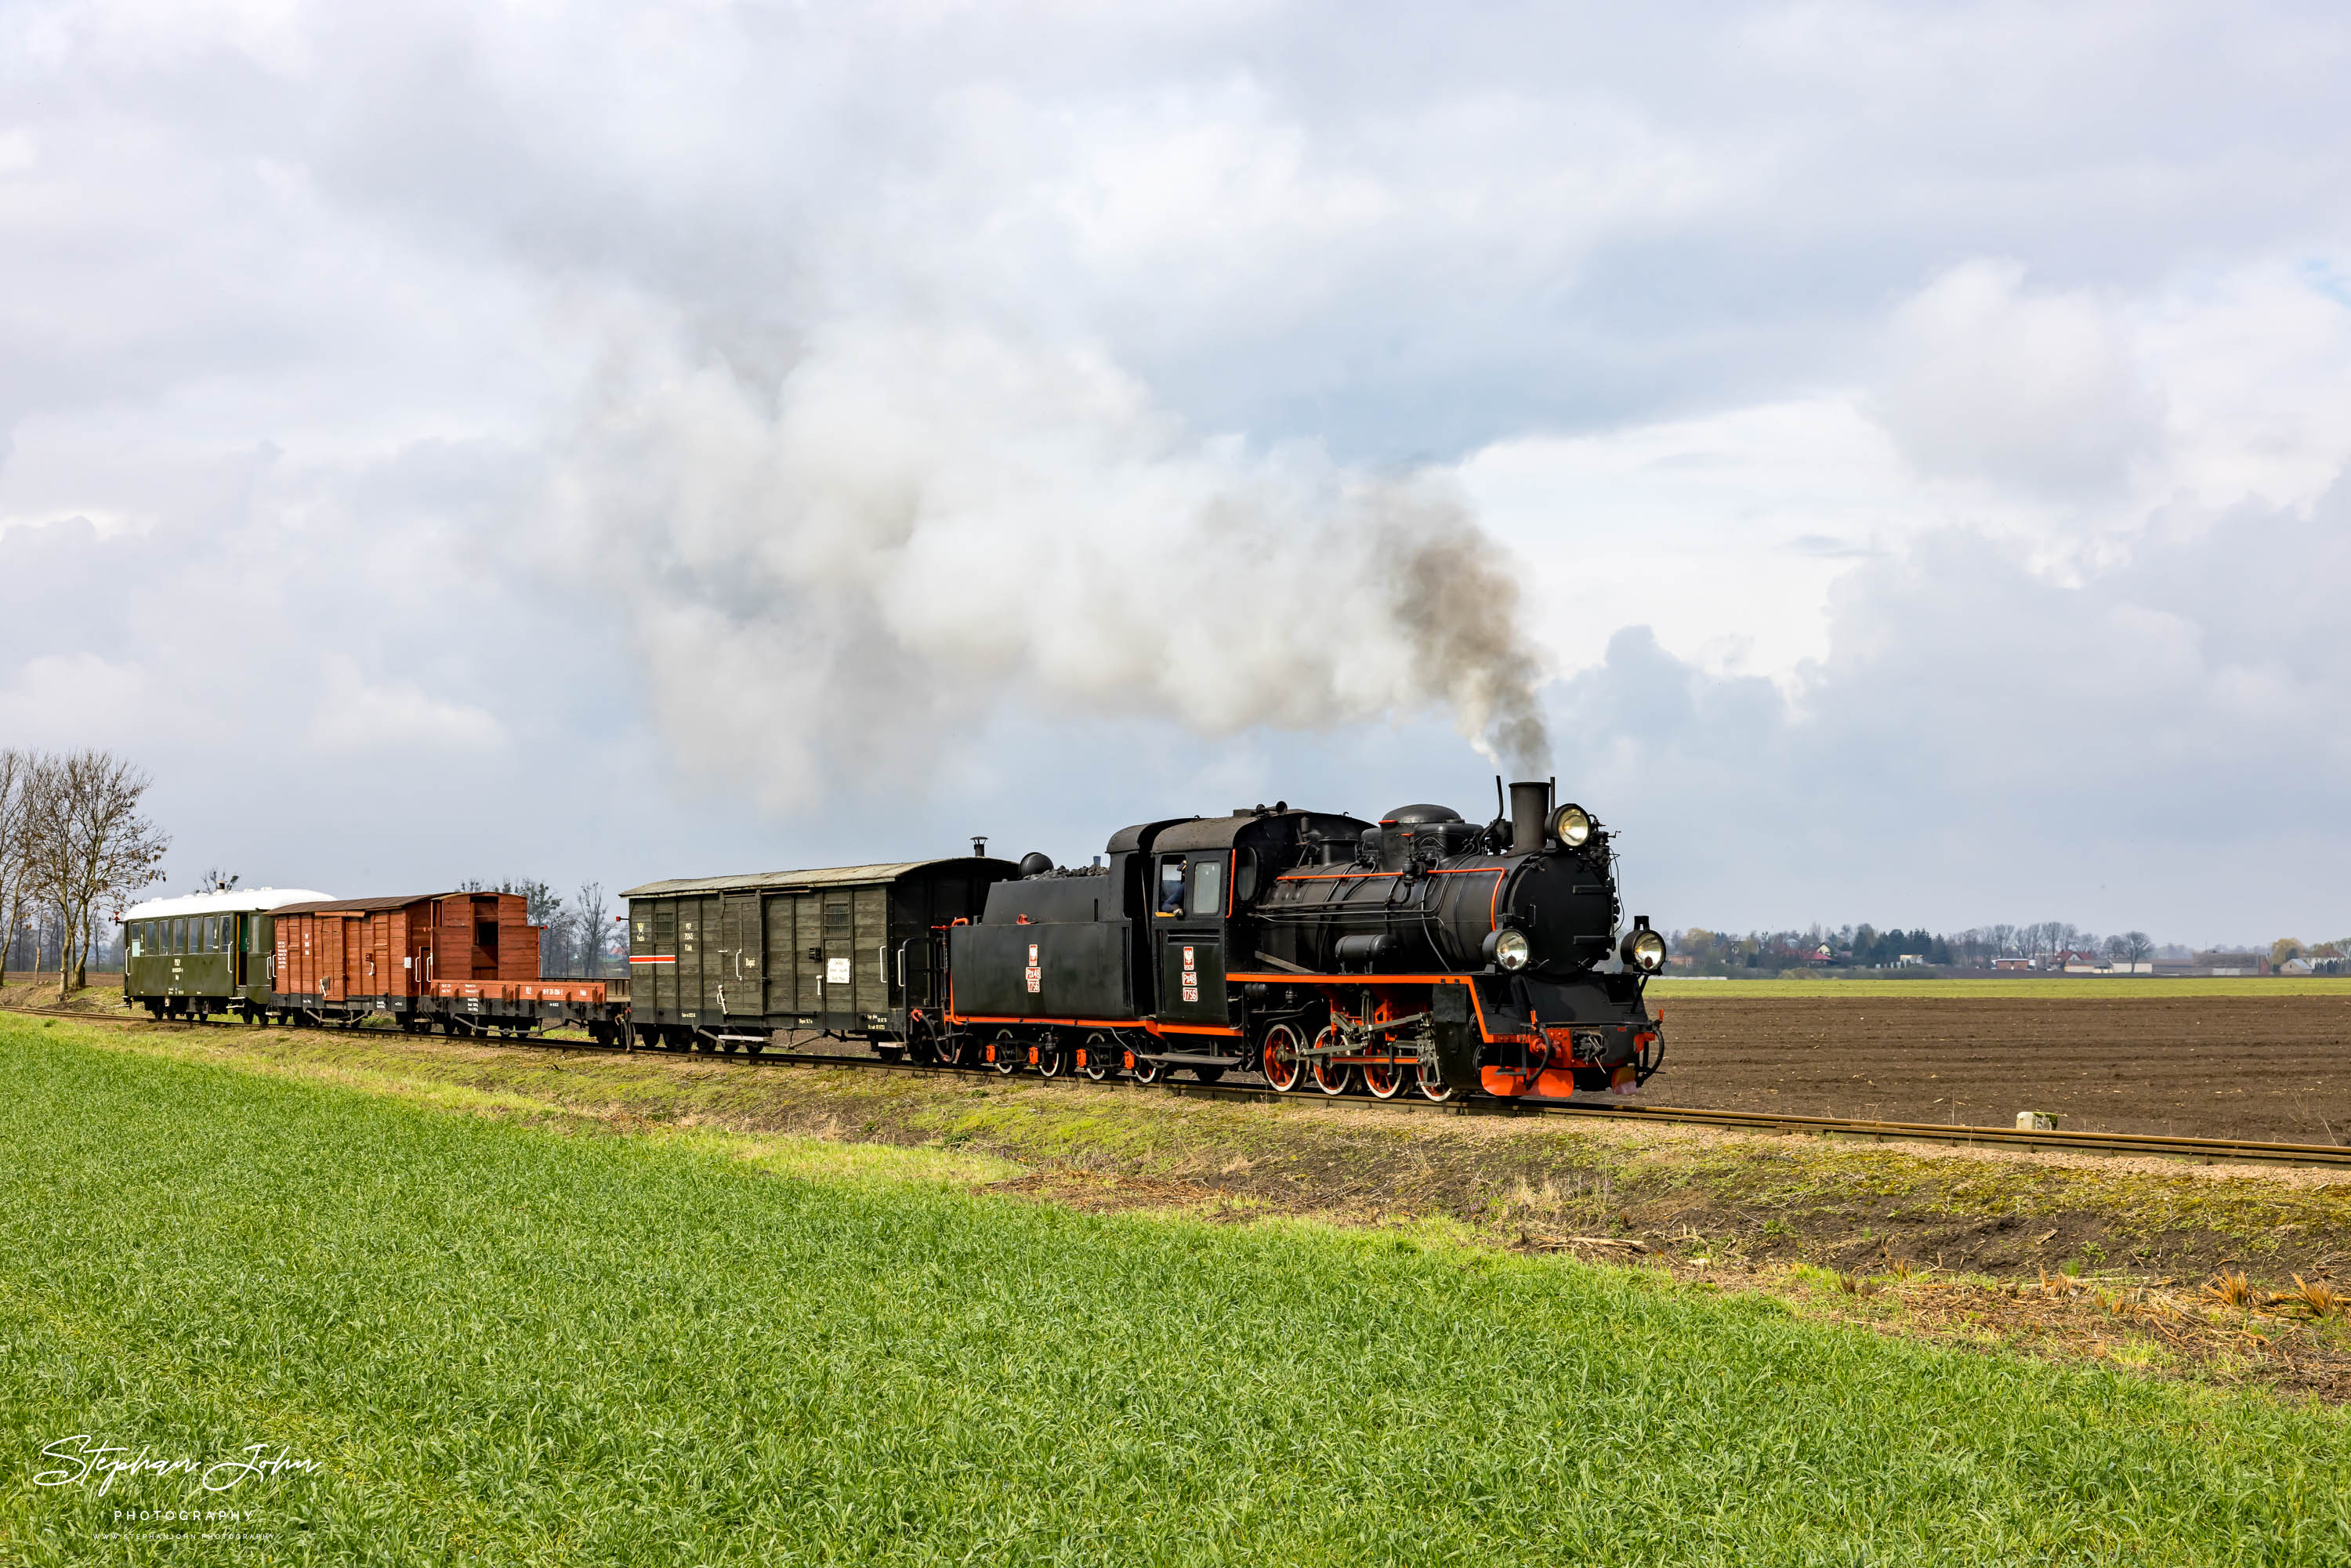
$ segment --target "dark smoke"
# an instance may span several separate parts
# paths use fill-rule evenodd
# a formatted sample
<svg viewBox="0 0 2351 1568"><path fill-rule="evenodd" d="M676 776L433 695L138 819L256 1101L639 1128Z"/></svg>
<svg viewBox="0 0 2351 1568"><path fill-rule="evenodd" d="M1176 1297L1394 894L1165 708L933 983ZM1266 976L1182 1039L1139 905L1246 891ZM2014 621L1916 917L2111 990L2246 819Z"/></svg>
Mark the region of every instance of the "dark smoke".
<svg viewBox="0 0 2351 1568"><path fill-rule="evenodd" d="M1537 693L1542 673L1520 624L1520 588L1496 543L1458 506L1421 503L1409 517L1390 518L1381 526L1387 543L1381 554L1395 563L1389 585L1393 617L1415 648L1426 695L1451 707L1464 727L1515 778L1538 777L1551 770L1551 745Z"/></svg>

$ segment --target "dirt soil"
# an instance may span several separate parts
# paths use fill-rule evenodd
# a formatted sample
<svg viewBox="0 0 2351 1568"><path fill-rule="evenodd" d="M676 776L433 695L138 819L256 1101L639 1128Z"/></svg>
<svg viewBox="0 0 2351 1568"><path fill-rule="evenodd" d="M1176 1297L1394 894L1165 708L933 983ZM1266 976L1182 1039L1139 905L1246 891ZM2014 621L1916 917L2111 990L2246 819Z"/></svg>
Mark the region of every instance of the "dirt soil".
<svg viewBox="0 0 2351 1568"><path fill-rule="evenodd" d="M2340 1145L2351 1142L2351 996L2216 997L2134 999L1871 998L1677 998L1665 1001L1668 1061L1640 1097L1650 1103L1918 1122L2011 1125L2019 1110L2057 1112L2067 1129Z"/></svg>

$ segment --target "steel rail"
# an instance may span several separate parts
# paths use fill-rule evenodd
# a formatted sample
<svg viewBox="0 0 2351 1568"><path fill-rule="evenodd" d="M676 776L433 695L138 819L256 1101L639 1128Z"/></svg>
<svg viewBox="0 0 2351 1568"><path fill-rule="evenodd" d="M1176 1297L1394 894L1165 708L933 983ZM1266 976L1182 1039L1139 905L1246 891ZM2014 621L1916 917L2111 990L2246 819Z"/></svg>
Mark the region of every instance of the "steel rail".
<svg viewBox="0 0 2351 1568"><path fill-rule="evenodd" d="M1343 1104L1453 1115L1515 1117L1582 1117L1623 1123L1709 1126L1731 1130L1807 1134L1876 1142L1924 1142L2022 1150L2145 1155L2204 1163L2260 1163L2351 1168L2351 1147L2219 1138L1913 1123L1657 1105L1472 1097L1439 1103L1405 1095L1381 1102L1361 1094L1336 1096L1235 1084L1170 1082L1147 1086L1118 1076L1095 1081L1073 1071L1050 1081L1139 1090L1156 1087L1183 1098L1306 1104ZM989 1066L955 1066L822 1052L769 1049L755 1053L678 1052L648 1047L640 1053L667 1057L680 1055L744 1064L879 1070L1002 1081L1036 1073L1003 1073ZM617 1055L631 1053L626 1047L533 1035L479 1034L432 1035L444 1040ZM155 1027L157 1019L19 1007L4 1009L25 1015ZM419 1039L394 1029L367 1026L271 1025L293 1032ZM179 1027L249 1028L234 1020L162 1019Z"/></svg>

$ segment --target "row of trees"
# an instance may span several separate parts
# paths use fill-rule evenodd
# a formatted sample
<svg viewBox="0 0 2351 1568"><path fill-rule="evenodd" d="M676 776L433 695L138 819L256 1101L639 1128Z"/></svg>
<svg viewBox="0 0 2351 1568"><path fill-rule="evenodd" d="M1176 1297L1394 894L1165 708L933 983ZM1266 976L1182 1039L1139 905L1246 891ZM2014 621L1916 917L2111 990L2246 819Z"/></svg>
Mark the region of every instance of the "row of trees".
<svg viewBox="0 0 2351 1568"><path fill-rule="evenodd" d="M107 751L88 749L58 754L0 747L0 917L5 924L0 956L14 948L23 934L34 936L34 967L39 970L51 933L58 962L60 998L87 981L88 961L101 927L131 894L157 881L169 840L141 810L152 780L141 769Z"/></svg>
<svg viewBox="0 0 2351 1568"><path fill-rule="evenodd" d="M2099 952L2118 962L2143 963L2156 955L2158 946L2146 932L2133 931L2105 937L2064 922L2052 921L2025 925L1992 925L1949 934L1896 928L1879 929L1868 924L1831 928L1815 925L1804 930L1755 931L1740 936L1692 927L1677 935L1674 948L1696 967L1761 970L1800 967L1823 962L1855 967L1892 967L1908 959L1935 967L1987 967L2001 957L2056 963L2067 956Z"/></svg>

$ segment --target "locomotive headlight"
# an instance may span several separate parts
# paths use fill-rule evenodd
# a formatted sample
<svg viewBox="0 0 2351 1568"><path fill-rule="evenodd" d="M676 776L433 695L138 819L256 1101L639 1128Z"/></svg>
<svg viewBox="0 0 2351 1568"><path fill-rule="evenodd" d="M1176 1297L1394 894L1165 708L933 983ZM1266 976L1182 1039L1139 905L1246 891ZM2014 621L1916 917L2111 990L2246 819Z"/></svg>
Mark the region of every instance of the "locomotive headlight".
<svg viewBox="0 0 2351 1568"><path fill-rule="evenodd" d="M1493 958L1499 967L1509 971L1515 971L1525 967L1531 956L1531 946L1525 933L1505 928L1496 934L1493 946Z"/></svg>
<svg viewBox="0 0 2351 1568"><path fill-rule="evenodd" d="M1552 835L1562 846L1572 849L1582 847L1591 838L1594 826L1593 821L1588 812L1579 805L1571 803L1561 807L1553 813L1551 825Z"/></svg>
<svg viewBox="0 0 2351 1568"><path fill-rule="evenodd" d="M1627 934L1620 948L1620 956L1626 966L1652 974L1664 967L1667 950L1664 938L1656 930L1641 928Z"/></svg>

